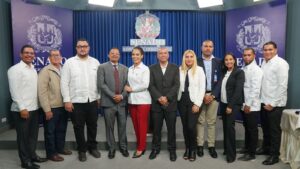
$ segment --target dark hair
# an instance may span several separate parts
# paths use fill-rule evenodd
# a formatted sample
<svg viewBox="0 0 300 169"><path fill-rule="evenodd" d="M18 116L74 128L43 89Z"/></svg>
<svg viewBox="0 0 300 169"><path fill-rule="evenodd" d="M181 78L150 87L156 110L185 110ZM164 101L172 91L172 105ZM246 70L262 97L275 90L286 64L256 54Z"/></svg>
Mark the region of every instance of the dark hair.
<svg viewBox="0 0 300 169"><path fill-rule="evenodd" d="M271 41L268 42L266 42L263 46L263 50L266 45L272 45L276 50L277 48L277 44L275 42Z"/></svg>
<svg viewBox="0 0 300 169"><path fill-rule="evenodd" d="M23 53L26 47L27 48L32 48L34 51L34 47L30 45L26 44L27 45L23 45L20 52Z"/></svg>
<svg viewBox="0 0 300 169"><path fill-rule="evenodd" d="M76 44L80 41L84 41L88 43L89 43L87 39L83 38L79 38L78 40L77 38Z"/></svg>
<svg viewBox="0 0 300 169"><path fill-rule="evenodd" d="M251 50L253 54L256 54L255 50L253 48L249 47L248 47L244 49L244 51L249 50Z"/></svg>
<svg viewBox="0 0 300 169"><path fill-rule="evenodd" d="M134 49L135 51L135 49L140 51L141 55L145 56L144 55L144 50L141 48L143 47L137 46L133 48L132 51L132 53Z"/></svg>
<svg viewBox="0 0 300 169"><path fill-rule="evenodd" d="M234 54L230 52L226 53L223 59L222 64L222 72L225 73L227 72L227 67L225 65L225 59L227 55L229 55L233 57L235 61L234 66L234 70L237 66L237 60Z"/></svg>
<svg viewBox="0 0 300 169"><path fill-rule="evenodd" d="M49 51L49 55L47 56L51 56L51 53L55 51L57 51L61 52L57 49L52 49Z"/></svg>

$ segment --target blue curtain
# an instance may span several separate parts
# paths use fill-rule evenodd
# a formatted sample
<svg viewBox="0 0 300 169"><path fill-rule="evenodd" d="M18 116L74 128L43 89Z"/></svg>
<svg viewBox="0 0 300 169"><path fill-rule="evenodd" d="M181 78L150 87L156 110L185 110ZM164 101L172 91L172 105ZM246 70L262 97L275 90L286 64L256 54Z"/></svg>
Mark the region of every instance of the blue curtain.
<svg viewBox="0 0 300 169"><path fill-rule="evenodd" d="M160 19L161 32L160 35L157 39L166 39L166 46L173 46L173 52L170 53L170 62L174 63L178 65L181 64L183 52L188 49L193 49L199 58L201 55L201 45L203 40L210 39L214 41L215 47L214 54L216 57L223 58L225 51L225 12L208 12L186 11L151 11L149 12L155 15ZM108 53L111 47L116 47L122 50L122 46L130 46L130 39L139 39L135 34L135 18L146 11L135 10L131 11L110 10L112 11L74 11L73 16L74 22L74 44L77 38L85 38L89 41L91 48L90 55L95 57L102 63L108 61ZM150 65L157 62L156 56L156 52L150 52L145 54L144 61L145 64ZM132 65L132 62L130 52L122 52L120 62L128 66Z"/></svg>

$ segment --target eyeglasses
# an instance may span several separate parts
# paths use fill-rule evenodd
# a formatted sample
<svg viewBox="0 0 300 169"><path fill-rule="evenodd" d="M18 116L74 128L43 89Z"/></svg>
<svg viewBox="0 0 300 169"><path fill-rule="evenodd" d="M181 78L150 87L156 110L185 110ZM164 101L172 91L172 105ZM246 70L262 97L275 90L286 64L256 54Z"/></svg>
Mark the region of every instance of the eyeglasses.
<svg viewBox="0 0 300 169"><path fill-rule="evenodd" d="M23 52L22 54L30 55L34 55L34 52Z"/></svg>
<svg viewBox="0 0 300 169"><path fill-rule="evenodd" d="M50 55L51 57L56 58L61 58L61 55Z"/></svg>
<svg viewBox="0 0 300 169"><path fill-rule="evenodd" d="M89 47L90 46L75 46L80 49L82 48L85 49Z"/></svg>

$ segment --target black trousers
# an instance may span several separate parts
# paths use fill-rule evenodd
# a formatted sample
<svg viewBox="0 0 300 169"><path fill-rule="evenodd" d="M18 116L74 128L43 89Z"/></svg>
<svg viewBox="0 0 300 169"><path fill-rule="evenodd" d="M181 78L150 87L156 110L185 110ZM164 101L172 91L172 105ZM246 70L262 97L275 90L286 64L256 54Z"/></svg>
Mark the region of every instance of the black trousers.
<svg viewBox="0 0 300 169"><path fill-rule="evenodd" d="M261 124L263 131L263 147L265 150L269 150L270 154L271 155L275 156L279 156L280 154L279 150L280 152L281 134L281 129L280 125L282 113L284 109L284 107L274 107L273 110L270 111L266 110L263 108L264 104L262 104L261 117Z"/></svg>
<svg viewBox="0 0 300 169"><path fill-rule="evenodd" d="M36 150L39 126L39 110L34 110L36 111L30 111L29 114L30 114L28 119L24 119L20 117L20 112L12 112L15 123L17 135L18 152L21 163L26 163L31 162L31 160L37 157L35 150Z"/></svg>
<svg viewBox="0 0 300 169"><path fill-rule="evenodd" d="M82 103L75 103L73 104L74 108L73 112L69 113L73 124L77 146L77 150L80 152L85 152L88 150L97 149L97 143L96 139L97 129L97 121L98 117L97 110L97 101L92 101L94 102ZM84 133L84 129L86 123L87 129L87 141L86 141Z"/></svg>
<svg viewBox="0 0 300 169"><path fill-rule="evenodd" d="M241 106L235 105L232 109L232 113L230 114L226 114L226 110L227 104L221 102L220 107L222 115L223 124L223 128L224 142L223 140L224 146L224 151L226 154L227 161L228 160L235 160L236 158L236 141L235 122L235 115L241 110Z"/></svg>
<svg viewBox="0 0 300 169"><path fill-rule="evenodd" d="M182 96L178 104L178 108L180 113L183 129L183 131L185 142L186 149L188 149L191 151L195 151L197 147L196 136L197 138L197 131L196 127L199 115L199 111L198 113L193 113L192 110L192 106L194 105L190 99L189 93L188 92L184 92L183 91Z"/></svg>
<svg viewBox="0 0 300 169"><path fill-rule="evenodd" d="M243 117L243 122L245 130L245 147L250 155L255 155L256 150L258 141L258 131L257 122L257 118L259 111L253 111L249 113L242 113Z"/></svg>
<svg viewBox="0 0 300 169"><path fill-rule="evenodd" d="M163 120L165 119L167 128L168 136L168 140L167 142L169 151L175 151L176 149L176 112L168 112L162 109L160 112L151 112L151 116L153 121L153 131L152 148L153 150L157 150L159 151L161 147L161 132L163 124Z"/></svg>

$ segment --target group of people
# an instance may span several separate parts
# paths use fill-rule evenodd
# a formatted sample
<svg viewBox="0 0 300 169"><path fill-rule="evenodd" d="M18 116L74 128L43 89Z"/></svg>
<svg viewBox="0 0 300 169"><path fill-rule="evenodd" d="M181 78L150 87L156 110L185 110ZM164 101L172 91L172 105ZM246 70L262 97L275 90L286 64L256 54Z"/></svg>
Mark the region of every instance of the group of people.
<svg viewBox="0 0 300 169"><path fill-rule="evenodd" d="M21 61L8 70L9 86L13 102L11 108L16 127L19 157L23 168L32 169L40 168L35 162L56 161L61 161L65 160L60 154L69 155L73 152L64 148L68 117L71 117L77 145L78 159L83 162L87 160L86 152L88 151L93 157L100 158L96 139L97 131L98 107L103 107L109 160L114 158L117 148L124 157L129 157L126 132L127 106L132 120L136 137L137 146L132 158L138 158L145 154L146 146L146 138L149 116L153 123L152 150L148 159L155 159L160 152L161 146L161 130L165 119L167 130L167 147L171 161L176 161L176 119L178 110L181 118L186 149L183 155L184 160L195 161L197 155L201 158L204 154L204 142L205 128L207 124L207 139L209 154L214 158L218 157L215 147L216 123L218 107L222 115L224 139L224 153L229 164L236 160L235 130L235 115L241 111L244 117L245 135L245 147L241 152L245 154L238 159L247 161L255 159L255 154L265 154L269 156L262 164L270 165L278 162L281 130L280 125L281 115L287 100L288 64L277 55L277 45L273 42L269 42L263 45L264 60L261 69L255 62L255 51L251 48L246 48L243 53L244 65L242 69L238 69L236 57L231 53L227 53L222 61L213 56L214 45L212 40L205 40L202 44L202 57L198 58L193 50L185 50L182 59L182 63L179 67L169 62L169 50L163 46L159 48L157 54L158 63L148 67L143 62L144 52L141 47L133 47L132 56L133 65L129 68L119 63L120 53L119 48L112 48L109 52L109 61L102 64L96 59L89 55L90 46L86 39L79 39L76 44L76 56L69 58L62 67L62 57L59 50L54 49L49 52L49 58L50 64L37 73L32 63L35 57L34 48L29 45L24 45L20 51ZM39 124L39 106L43 110L45 146L47 158L41 158L35 153ZM261 123L263 130L263 146L256 151L258 139L257 120L257 115L261 115ZM116 119L118 128L118 146L114 134L114 128ZM85 125L87 130L87 137L85 137Z"/></svg>

